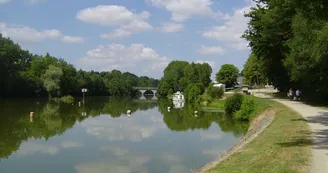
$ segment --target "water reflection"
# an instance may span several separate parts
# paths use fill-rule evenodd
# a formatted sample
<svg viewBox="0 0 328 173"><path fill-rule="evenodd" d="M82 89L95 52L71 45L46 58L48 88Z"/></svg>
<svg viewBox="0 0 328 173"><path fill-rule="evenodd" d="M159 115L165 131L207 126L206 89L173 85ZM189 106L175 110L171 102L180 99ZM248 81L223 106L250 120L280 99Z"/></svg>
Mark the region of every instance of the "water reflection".
<svg viewBox="0 0 328 173"><path fill-rule="evenodd" d="M224 151L230 148L247 129L247 125L238 123L218 112L203 112L199 107L185 104L181 109L170 109L169 113L167 107L173 107L172 102L167 100L149 101L137 101L129 99L100 98L88 98L84 106L80 107L76 104L57 104L39 100L20 100L0 101L0 161L0 172L19 172L23 170L34 172L56 172L48 170L51 165L63 164L67 166L62 166L57 172L77 172L81 173L102 172L128 173L141 172L190 172L190 168L198 168L215 158ZM35 163L47 165L49 167L34 167ZM29 112L34 112L33 121L30 121ZM198 110L198 117L193 113ZM130 118L127 110L131 111ZM12 165L21 165L19 167Z"/></svg>

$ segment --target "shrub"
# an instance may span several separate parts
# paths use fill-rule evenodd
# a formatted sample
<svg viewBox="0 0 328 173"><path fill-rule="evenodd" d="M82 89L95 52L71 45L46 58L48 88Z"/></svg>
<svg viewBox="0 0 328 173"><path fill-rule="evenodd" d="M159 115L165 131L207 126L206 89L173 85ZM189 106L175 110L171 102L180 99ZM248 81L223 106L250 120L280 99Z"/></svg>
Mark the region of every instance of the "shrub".
<svg viewBox="0 0 328 173"><path fill-rule="evenodd" d="M207 106L212 100L212 98L210 96L206 95L199 95L197 99L196 103L201 104L204 106Z"/></svg>
<svg viewBox="0 0 328 173"><path fill-rule="evenodd" d="M225 106L225 112L229 115L233 115L233 113L237 112L241 107L243 100L243 95L241 94L236 93L234 94L230 97L227 98L226 101L224 108Z"/></svg>
<svg viewBox="0 0 328 173"><path fill-rule="evenodd" d="M214 86L210 84L207 88L206 90L206 94L211 96L212 91L214 87L212 87Z"/></svg>
<svg viewBox="0 0 328 173"><path fill-rule="evenodd" d="M66 103L73 103L74 101L74 97L73 97L69 95L68 96L64 96L60 98L60 101Z"/></svg>
<svg viewBox="0 0 328 173"><path fill-rule="evenodd" d="M245 97L242 102L241 108L235 113L233 117L238 120L243 121L248 121L254 116L255 110L255 102L253 97L251 96L249 97Z"/></svg>
<svg viewBox="0 0 328 173"><path fill-rule="evenodd" d="M210 96L213 98L215 98L219 99L223 96L224 92L223 88L221 87L213 87L211 90Z"/></svg>
<svg viewBox="0 0 328 173"><path fill-rule="evenodd" d="M201 92L200 88L196 85L192 85L192 86L188 92L187 95L188 95L187 99L188 103L196 103L196 102L198 98L201 94Z"/></svg>

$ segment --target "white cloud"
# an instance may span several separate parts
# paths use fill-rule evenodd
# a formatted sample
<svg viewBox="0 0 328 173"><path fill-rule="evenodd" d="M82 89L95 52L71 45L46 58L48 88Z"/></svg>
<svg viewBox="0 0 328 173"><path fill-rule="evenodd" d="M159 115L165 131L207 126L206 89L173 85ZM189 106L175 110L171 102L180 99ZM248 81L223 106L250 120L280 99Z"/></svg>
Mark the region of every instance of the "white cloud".
<svg viewBox="0 0 328 173"><path fill-rule="evenodd" d="M148 2L157 7L164 8L165 8L172 13L172 15L171 19L176 22L182 22L192 17L197 15L200 16L214 16L216 15L212 10L210 6L212 5L212 1L210 0L145 0Z"/></svg>
<svg viewBox="0 0 328 173"><path fill-rule="evenodd" d="M63 42L70 43L80 43L84 42L84 38L80 37L66 36L65 35L62 39Z"/></svg>
<svg viewBox="0 0 328 173"><path fill-rule="evenodd" d="M202 45L201 44L201 48L197 51L198 53L206 55L217 54L223 55L224 53L224 49L222 47L218 46L211 46L209 47Z"/></svg>
<svg viewBox="0 0 328 173"><path fill-rule="evenodd" d="M114 161L114 159L110 159L101 161L91 162L75 165L74 168L77 172L78 173L105 173L103 172L110 173L123 173L144 172L148 172L147 168L144 165L150 160L149 156L136 155L132 155L130 156L124 156L116 157Z"/></svg>
<svg viewBox="0 0 328 173"><path fill-rule="evenodd" d="M134 73L140 73L140 69L147 70L152 70L152 72L162 72L165 66L169 61L169 57L159 55L156 51L142 44L132 44L129 46L118 44L109 44L107 45L102 45L95 49L91 50L87 52L87 56L81 59L79 63L82 68L90 70L95 69L105 71L116 69L123 71L130 71L130 72L134 70Z"/></svg>
<svg viewBox="0 0 328 173"><path fill-rule="evenodd" d="M101 35L102 38L109 39L117 39L130 36L131 34L132 33L123 29L119 28L120 29L117 29L112 32L104 34Z"/></svg>
<svg viewBox="0 0 328 173"><path fill-rule="evenodd" d="M0 5L3 4L5 4L11 1L12 0L0 0Z"/></svg>
<svg viewBox="0 0 328 173"><path fill-rule="evenodd" d="M178 23L165 23L161 26L163 27L161 28L163 32L177 32L183 30L183 25Z"/></svg>
<svg viewBox="0 0 328 173"><path fill-rule="evenodd" d="M123 156L127 154L128 152L129 154L129 150L121 147L115 146L111 146L107 147L101 147L102 152L103 151L107 151L111 152L116 156Z"/></svg>
<svg viewBox="0 0 328 173"><path fill-rule="evenodd" d="M60 146L63 148L73 148L82 147L85 145L82 143L80 143L72 141L64 141L60 143Z"/></svg>
<svg viewBox="0 0 328 173"><path fill-rule="evenodd" d="M150 17L150 13L146 11L139 13L135 13L123 6L111 5L101 5L94 7L81 10L77 13L76 18L84 22L96 24L104 26L115 26L119 28L110 33L101 35L101 37L106 38L112 39L113 38L126 37L134 33L153 29L153 26L149 24L146 20Z"/></svg>
<svg viewBox="0 0 328 173"><path fill-rule="evenodd" d="M215 147L213 148L208 148L204 149L200 152L202 152L202 154L207 155L213 158L217 158L218 157L226 151L225 149L219 147Z"/></svg>
<svg viewBox="0 0 328 173"><path fill-rule="evenodd" d="M165 128L165 124L161 123L155 123L150 119L142 123L138 122L133 119L127 118L113 119L109 117L103 117L100 119L92 119L88 121L83 122L82 124L86 129L87 133L91 134L102 140L117 141L141 141L154 135L160 128ZM112 151L112 148L102 148L103 150L107 150Z"/></svg>
<svg viewBox="0 0 328 173"><path fill-rule="evenodd" d="M65 36L58 30L53 29L51 30L47 30L39 31L33 28L32 28L25 26L13 26L11 27L4 23L0 23L0 31L4 37L9 37L13 40L23 45L37 43L47 39L60 40L60 39L65 42L83 41L83 38L79 37Z"/></svg>
<svg viewBox="0 0 328 173"><path fill-rule="evenodd" d="M223 25L219 26L216 26L210 29L203 32L203 36L206 38L213 39L219 40L218 41L226 43L228 46L237 50L243 50L250 49L246 46L248 45L247 41L241 38L242 35L247 28L247 24L249 20L249 18L244 17L244 14L250 11L251 7L255 4L248 1L250 0L246 0L246 2L247 6L244 7L239 9L235 9L232 15L225 15L224 18L226 21Z"/></svg>
<svg viewBox="0 0 328 173"><path fill-rule="evenodd" d="M35 4L43 2L45 2L45 0L25 0L25 2L31 4Z"/></svg>
<svg viewBox="0 0 328 173"><path fill-rule="evenodd" d="M53 155L57 154L59 150L56 146L49 144L42 143L35 141L27 141L29 142L22 143L19 149L16 153L16 155L21 156L34 155L32 154L41 153L46 154Z"/></svg>
<svg viewBox="0 0 328 173"><path fill-rule="evenodd" d="M222 133L212 132L202 132L200 133L201 139L202 140L221 140L223 138Z"/></svg>
<svg viewBox="0 0 328 173"><path fill-rule="evenodd" d="M214 69L216 64L214 61L209 61L197 60L196 63L201 63L199 64L208 63L212 68L213 69Z"/></svg>

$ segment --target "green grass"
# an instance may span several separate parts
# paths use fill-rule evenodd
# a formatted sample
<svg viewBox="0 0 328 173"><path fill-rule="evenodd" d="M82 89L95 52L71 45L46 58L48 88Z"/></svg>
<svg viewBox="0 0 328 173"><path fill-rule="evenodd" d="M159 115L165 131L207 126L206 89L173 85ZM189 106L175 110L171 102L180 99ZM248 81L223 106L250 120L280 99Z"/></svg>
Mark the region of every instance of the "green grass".
<svg viewBox="0 0 328 173"><path fill-rule="evenodd" d="M256 138L239 151L235 153L226 160L209 171L207 173L303 173L308 172L309 161L311 154L310 150L311 140L309 127L299 114L293 111L281 104L270 100L261 99L257 99L259 106L258 111L263 111L266 107L270 107L276 110L276 116L272 123Z"/></svg>
<svg viewBox="0 0 328 173"><path fill-rule="evenodd" d="M270 107L270 103L272 103L272 101L267 99L265 99L254 97L254 98L256 105L255 113L257 114L260 113L266 109L268 109ZM218 99L213 99L210 104L209 103L207 107L216 108L224 110L224 106L226 101L224 98L224 100ZM248 97L252 97L250 96L245 96ZM230 94L229 96L231 96Z"/></svg>
<svg viewBox="0 0 328 173"><path fill-rule="evenodd" d="M214 99L210 102L212 103L209 103L207 107L217 108L220 109L224 110L224 108L225 100L215 99Z"/></svg>

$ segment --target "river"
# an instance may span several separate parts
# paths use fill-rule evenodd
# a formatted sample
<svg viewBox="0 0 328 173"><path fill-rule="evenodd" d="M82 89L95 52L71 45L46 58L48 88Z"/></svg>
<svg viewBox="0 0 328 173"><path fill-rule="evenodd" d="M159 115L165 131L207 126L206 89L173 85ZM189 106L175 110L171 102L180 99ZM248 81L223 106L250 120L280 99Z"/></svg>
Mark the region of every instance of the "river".
<svg viewBox="0 0 328 173"><path fill-rule="evenodd" d="M45 100L37 99L22 99L0 100L0 173L59 173L175 173L189 173L194 169L198 169L215 159L222 153L232 147L243 135L247 129L247 125L235 122L220 112L207 112L199 111L197 115L193 113L197 109L190 105L186 105L181 109L174 109L170 100L160 100L156 101L148 100L116 99L104 97L88 97L84 105L79 106L77 102L73 104L62 104L50 103ZM34 116L30 119L30 112L34 112ZM131 110L131 115L127 115L127 110ZM166 109L170 106L171 110Z"/></svg>

